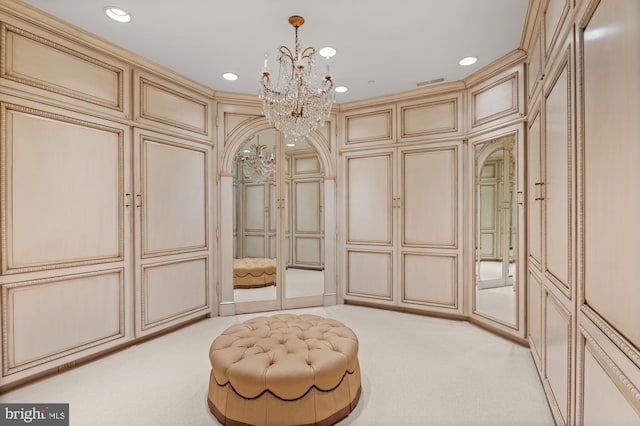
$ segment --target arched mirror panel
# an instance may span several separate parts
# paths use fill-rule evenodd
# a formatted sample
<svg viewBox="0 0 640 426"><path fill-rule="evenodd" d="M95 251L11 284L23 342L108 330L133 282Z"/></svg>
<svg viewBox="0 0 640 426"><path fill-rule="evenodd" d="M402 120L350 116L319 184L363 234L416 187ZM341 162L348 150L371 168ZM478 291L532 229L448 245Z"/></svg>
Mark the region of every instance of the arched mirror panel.
<svg viewBox="0 0 640 426"><path fill-rule="evenodd" d="M522 270L523 266L521 244L522 237L518 232L524 219L522 210L519 206L523 198L520 186L523 175L520 165L524 159L519 158L521 151L520 131L509 129L481 139L471 140L472 178L473 233L472 238L473 255L472 280L470 292L472 303L471 317L520 338L524 338L524 300Z"/></svg>
<svg viewBox="0 0 640 426"><path fill-rule="evenodd" d="M278 284L277 267L277 219L276 172L278 163L276 157L276 133L274 129L267 129L251 135L240 147L235 158L233 188L234 202L233 223L233 275L234 299L236 303L276 299L276 289Z"/></svg>
<svg viewBox="0 0 640 426"><path fill-rule="evenodd" d="M232 221L232 236L222 237L220 241L232 241L233 248L227 243L231 256L222 258L222 294L227 296L220 305L235 305L233 312L225 307L224 312L238 313L320 305L324 304L327 283L325 273L326 262L325 237L327 179L325 175L326 152L322 157L310 139L288 141L272 128L263 128L244 136L236 145L232 166ZM231 234L223 219L221 232ZM232 274L233 289L226 290ZM228 185L230 178L223 178L223 185ZM222 218L228 212L221 211Z"/></svg>

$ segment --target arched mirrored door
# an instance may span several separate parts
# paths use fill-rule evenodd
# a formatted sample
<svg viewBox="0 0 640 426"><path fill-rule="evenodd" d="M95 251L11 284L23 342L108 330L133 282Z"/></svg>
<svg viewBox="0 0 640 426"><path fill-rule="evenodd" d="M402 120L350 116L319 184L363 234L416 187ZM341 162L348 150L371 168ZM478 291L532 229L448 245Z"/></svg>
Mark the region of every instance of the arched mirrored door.
<svg viewBox="0 0 640 426"><path fill-rule="evenodd" d="M287 141L285 145L286 174L284 181L284 189L287 195L285 222L287 261L285 278L283 307L290 307L321 305L325 286L324 193L324 174L319 157L314 148L305 140Z"/></svg>
<svg viewBox="0 0 640 426"><path fill-rule="evenodd" d="M266 301L276 301L278 280L277 271L277 230L278 204L276 179L278 162L276 156L276 133L274 129L267 129L252 135L241 145L235 158L233 189L233 244L233 273L234 299L235 303Z"/></svg>
<svg viewBox="0 0 640 426"><path fill-rule="evenodd" d="M285 141L283 136L272 129L265 129L251 135L244 140L235 154L233 170L233 239L233 298L237 312L249 312L322 305L325 286L324 192L324 173L319 156L308 140Z"/></svg>

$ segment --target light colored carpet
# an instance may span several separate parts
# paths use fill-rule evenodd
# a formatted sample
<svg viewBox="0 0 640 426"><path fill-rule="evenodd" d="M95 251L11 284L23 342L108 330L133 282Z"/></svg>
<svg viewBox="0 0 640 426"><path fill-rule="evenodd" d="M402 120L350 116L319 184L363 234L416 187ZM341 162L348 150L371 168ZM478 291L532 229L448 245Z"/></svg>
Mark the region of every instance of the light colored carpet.
<svg viewBox="0 0 640 426"><path fill-rule="evenodd" d="M528 349L485 331L469 323L361 307L339 305L286 311L294 313L310 313L337 319L352 328L359 337L362 378L362 396L356 410L339 425L554 425L552 417ZM219 424L209 412L206 400L210 369L208 350L213 339L232 324L267 313L212 318L129 348L58 375L42 380L0 396L2 403L70 403L70 424L74 426L172 425L199 426Z"/></svg>

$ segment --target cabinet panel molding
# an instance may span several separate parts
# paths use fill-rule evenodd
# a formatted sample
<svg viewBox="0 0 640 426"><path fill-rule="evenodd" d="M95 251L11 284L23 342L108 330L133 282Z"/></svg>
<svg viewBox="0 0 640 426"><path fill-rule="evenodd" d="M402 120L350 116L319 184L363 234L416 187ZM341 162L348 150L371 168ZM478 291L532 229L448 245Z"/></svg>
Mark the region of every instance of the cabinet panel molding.
<svg viewBox="0 0 640 426"><path fill-rule="evenodd" d="M640 422L640 391L637 383L633 382L609 355L585 329L580 326L580 331L584 340L582 358L583 362L582 371L583 376L581 383L583 387L581 404L582 410L580 424L597 424L628 425Z"/></svg>
<svg viewBox="0 0 640 426"><path fill-rule="evenodd" d="M538 25L536 34L532 40L532 42L528 51L527 66L527 82L528 94L530 99L540 85L541 81L544 77L542 73L543 68L542 63L542 56L543 58L542 49L541 32Z"/></svg>
<svg viewBox="0 0 640 426"><path fill-rule="evenodd" d="M369 142L392 142L395 134L395 105L385 109L374 109L366 110L353 114L345 113L345 143L347 146Z"/></svg>
<svg viewBox="0 0 640 426"><path fill-rule="evenodd" d="M403 252L401 261L402 275L402 302L412 303L457 309L458 305L458 280L457 276L458 266L458 256L456 255L410 252Z"/></svg>
<svg viewBox="0 0 640 426"><path fill-rule="evenodd" d="M637 161L640 156L640 106L636 100L640 85L637 75L640 67L640 34L638 23L640 3L631 1L600 1L587 22L581 35L582 43L581 61L583 81L578 88L583 108L584 124L582 167L579 220L582 224L583 239L581 243L584 260L578 272L582 279L586 304L636 347L640 349L640 321L638 273L640 226L640 199L634 186L640 177ZM617 28L617 31L602 31L608 28Z"/></svg>
<svg viewBox="0 0 640 426"><path fill-rule="evenodd" d="M402 190L399 202L402 209L402 228L401 233L403 246L414 246L448 248L457 248L458 238L458 146L441 148L401 151L401 182Z"/></svg>
<svg viewBox="0 0 640 426"><path fill-rule="evenodd" d="M141 310L140 314L141 328L144 331L154 328L172 321L180 320L187 316L208 311L209 290L208 279L208 257L202 257L142 265L141 300Z"/></svg>
<svg viewBox="0 0 640 426"><path fill-rule="evenodd" d="M544 13L544 29L545 51L547 62L552 53L552 52L562 32L565 28L564 23L569 13L571 6L570 0L548 0Z"/></svg>
<svg viewBox="0 0 640 426"><path fill-rule="evenodd" d="M416 138L424 138L437 135L439 137L452 136L460 134L460 120L462 104L461 93L456 96L432 99L418 103L411 103L399 104L400 140L408 140Z"/></svg>
<svg viewBox="0 0 640 426"><path fill-rule="evenodd" d="M91 348L125 338L125 289L123 269L103 271L2 285L2 311L3 377Z"/></svg>
<svg viewBox="0 0 640 426"><path fill-rule="evenodd" d="M393 204L391 203L393 191L393 153L388 151L383 153L346 157L346 174L345 178L347 183L346 191L347 213L347 243L358 243L391 245L393 241Z"/></svg>
<svg viewBox="0 0 640 426"><path fill-rule="evenodd" d="M128 117L129 67L112 58L103 56L94 51L26 24L22 28L3 22L0 25L2 52L3 56L0 62L0 76L10 86L25 86L52 93L56 99L72 98L111 114Z"/></svg>
<svg viewBox="0 0 640 426"><path fill-rule="evenodd" d="M572 348L571 315L555 298L551 293L545 292L545 318L544 322L545 326L544 355L544 376L547 381L551 391L550 405L558 410L565 424L571 424L571 372Z"/></svg>
<svg viewBox="0 0 640 426"><path fill-rule="evenodd" d="M573 262L572 241L573 237L572 224L574 219L573 210L573 165L574 161L573 128L574 119L571 83L572 79L571 62L571 48L567 48L565 58L560 64L554 76L550 79L548 88L545 85L545 115L544 184L544 212L545 230L543 239L546 249L544 253L545 275L570 298L573 285L571 267Z"/></svg>
<svg viewBox="0 0 640 426"><path fill-rule="evenodd" d="M527 214L528 218L527 235L527 252L528 262L535 266L538 270L542 270L542 205L544 190L541 161L542 161L541 150L542 143L541 138L541 115L539 109L530 114L528 129L527 150Z"/></svg>
<svg viewBox="0 0 640 426"><path fill-rule="evenodd" d="M188 87L175 83L145 72L134 70L134 118L137 122L150 124L198 138L211 138L212 101L202 94L196 92Z"/></svg>
<svg viewBox="0 0 640 426"><path fill-rule="evenodd" d="M347 249L346 264L347 277L346 288L346 295L351 296L363 296L369 298L379 299L393 301L393 274L392 261L393 253L390 251L377 251L367 250Z"/></svg>
<svg viewBox="0 0 640 426"><path fill-rule="evenodd" d="M2 161L1 190L2 206L2 274L8 274L119 261L124 259L124 149L127 127L119 125L107 125L76 118L59 109L51 108L51 112L13 104L1 103L2 133L1 137ZM46 221L40 219L46 211Z"/></svg>
<svg viewBox="0 0 640 426"><path fill-rule="evenodd" d="M134 201L141 216L141 224L143 257L148 257L206 249L208 245L208 185L208 159L209 151L203 146L178 139L172 139L137 131L140 174Z"/></svg>
<svg viewBox="0 0 640 426"><path fill-rule="evenodd" d="M480 126L520 113L522 108L521 104L520 87L522 84L520 70L507 73L503 73L469 90L470 114L470 123L471 129L475 130Z"/></svg>
<svg viewBox="0 0 640 426"><path fill-rule="evenodd" d="M540 361L542 354L542 284L535 274L529 271L528 282L528 299L527 297L528 304L527 308L528 318L528 331L533 354Z"/></svg>

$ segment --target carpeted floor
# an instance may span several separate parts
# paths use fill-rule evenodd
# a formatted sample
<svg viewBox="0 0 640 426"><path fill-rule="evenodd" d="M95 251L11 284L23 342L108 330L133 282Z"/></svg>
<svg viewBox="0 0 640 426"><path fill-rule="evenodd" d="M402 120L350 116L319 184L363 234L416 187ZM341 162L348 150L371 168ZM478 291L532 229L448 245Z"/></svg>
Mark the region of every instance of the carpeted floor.
<svg viewBox="0 0 640 426"><path fill-rule="evenodd" d="M551 414L529 350L465 322L345 305L286 311L294 313L311 313L337 319L352 328L359 337L363 392L358 407L339 425L554 425ZM214 425L219 424L208 410L206 399L210 368L208 350L212 340L230 325L266 313L211 318L24 387L0 396L1 402L41 403L70 402L70 424L74 426L183 425L187 426Z"/></svg>

